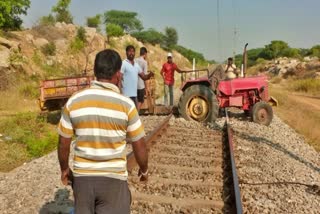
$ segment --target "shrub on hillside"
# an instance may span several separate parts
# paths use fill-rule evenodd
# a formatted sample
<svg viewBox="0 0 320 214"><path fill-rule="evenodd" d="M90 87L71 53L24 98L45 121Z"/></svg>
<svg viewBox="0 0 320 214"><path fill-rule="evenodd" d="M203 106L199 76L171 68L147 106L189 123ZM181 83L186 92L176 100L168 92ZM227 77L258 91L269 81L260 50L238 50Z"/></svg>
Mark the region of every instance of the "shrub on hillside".
<svg viewBox="0 0 320 214"><path fill-rule="evenodd" d="M153 45L158 44L164 44L165 40L165 36L160 32L159 32L154 29L149 29L149 30L138 32L137 32L130 34L138 40L144 43L149 43Z"/></svg>
<svg viewBox="0 0 320 214"><path fill-rule="evenodd" d="M109 42L110 40L110 38L113 37L118 37L124 35L124 31L122 27L116 24L110 23L106 25L106 32L108 39Z"/></svg>
<svg viewBox="0 0 320 214"><path fill-rule="evenodd" d="M203 54L197 52L179 45L175 45L174 48L177 51L185 57L191 62L193 61L193 58L195 58L195 59L198 64L205 63L206 61L203 55Z"/></svg>
<svg viewBox="0 0 320 214"><path fill-rule="evenodd" d="M76 53L80 51L85 47L86 43L86 32L84 28L83 27L79 27L81 28L78 28L76 37L71 41L70 45L70 49L72 53Z"/></svg>
<svg viewBox="0 0 320 214"><path fill-rule="evenodd" d="M54 25L56 22L55 17L51 14L47 15L49 16L42 16L39 20L39 25Z"/></svg>
<svg viewBox="0 0 320 214"><path fill-rule="evenodd" d="M54 56L56 53L56 46L54 42L49 42L49 43L41 47L41 50L44 55L49 56Z"/></svg>

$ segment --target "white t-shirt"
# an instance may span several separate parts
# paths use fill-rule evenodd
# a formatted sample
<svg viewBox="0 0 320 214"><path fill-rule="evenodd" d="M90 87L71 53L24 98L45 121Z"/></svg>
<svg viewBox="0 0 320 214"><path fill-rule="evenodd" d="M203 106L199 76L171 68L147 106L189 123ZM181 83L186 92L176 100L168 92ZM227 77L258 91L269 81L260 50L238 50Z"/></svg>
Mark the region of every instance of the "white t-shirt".
<svg viewBox="0 0 320 214"><path fill-rule="evenodd" d="M236 78L236 66L237 65L233 64L232 65L228 67L228 65L225 66L226 78L228 79L232 79Z"/></svg>
<svg viewBox="0 0 320 214"><path fill-rule="evenodd" d="M135 60L137 64L138 62L138 64L142 70L143 73L146 74L148 73L148 67L147 62L142 56L136 59ZM139 77L138 78L138 89L144 89L145 87L145 85L144 80Z"/></svg>

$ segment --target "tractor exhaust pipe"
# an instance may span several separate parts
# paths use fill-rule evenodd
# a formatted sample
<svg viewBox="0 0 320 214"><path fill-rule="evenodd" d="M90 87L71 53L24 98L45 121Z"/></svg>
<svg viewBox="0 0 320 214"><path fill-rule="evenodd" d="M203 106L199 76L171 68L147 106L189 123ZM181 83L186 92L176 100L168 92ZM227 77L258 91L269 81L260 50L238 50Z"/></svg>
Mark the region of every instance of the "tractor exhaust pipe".
<svg viewBox="0 0 320 214"><path fill-rule="evenodd" d="M243 77L246 77L247 63L247 49L248 43L246 43L244 48L243 55Z"/></svg>

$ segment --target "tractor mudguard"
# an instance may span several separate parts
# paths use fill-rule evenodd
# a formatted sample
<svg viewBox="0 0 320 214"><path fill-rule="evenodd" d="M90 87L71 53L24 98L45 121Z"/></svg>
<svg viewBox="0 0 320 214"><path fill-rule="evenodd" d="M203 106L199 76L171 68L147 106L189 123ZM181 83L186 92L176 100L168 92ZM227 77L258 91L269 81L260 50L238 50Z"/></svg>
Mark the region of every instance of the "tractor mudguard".
<svg viewBox="0 0 320 214"><path fill-rule="evenodd" d="M271 95L268 101L268 103L272 106L278 106L278 102L277 99L276 99L273 97Z"/></svg>

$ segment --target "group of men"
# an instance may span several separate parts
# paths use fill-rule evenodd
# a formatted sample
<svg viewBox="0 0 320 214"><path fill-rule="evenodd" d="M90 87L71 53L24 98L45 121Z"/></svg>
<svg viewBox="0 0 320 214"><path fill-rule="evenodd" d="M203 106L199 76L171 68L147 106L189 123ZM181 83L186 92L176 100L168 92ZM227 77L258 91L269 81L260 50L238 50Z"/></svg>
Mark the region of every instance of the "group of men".
<svg viewBox="0 0 320 214"><path fill-rule="evenodd" d="M126 96L131 98L139 111L144 101L145 92L145 85L144 81L149 79L154 75L153 71L148 73L148 64L146 60L148 51L145 47L140 48L140 57L134 60L135 54L135 50L134 46L130 45L126 47L126 54L127 58L122 62L121 73L123 74L123 78L122 85L119 87L122 88L122 93ZM173 106L173 100L174 72L176 71L180 73L181 71L173 61L172 58L172 53L168 53L167 58L167 62L163 64L162 68L160 73L163 78L164 84L164 95L165 105ZM167 102L169 98L170 102Z"/></svg>
<svg viewBox="0 0 320 214"><path fill-rule="evenodd" d="M118 53L110 49L103 50L96 55L94 66L94 72L96 80L92 81L91 86L71 96L63 109L58 127L59 138L58 149L58 156L61 172L61 180L64 185L72 184L75 202L73 211L77 214L130 213L131 195L127 181L128 174L126 164L126 140L131 141L134 154L139 167L138 175L141 181L148 181L148 156L144 139L145 133L138 111L143 100L145 91L144 81L155 75L151 72L147 74L147 50L144 46L140 50L140 57L135 60L135 48L130 45L126 49L126 59L122 61ZM172 61L172 56L170 52L167 63L163 65L161 72L168 94L173 94L174 70L180 71ZM71 144L73 144L74 153L73 170L69 167L69 159ZM174 104L173 99L170 95L170 105Z"/></svg>

